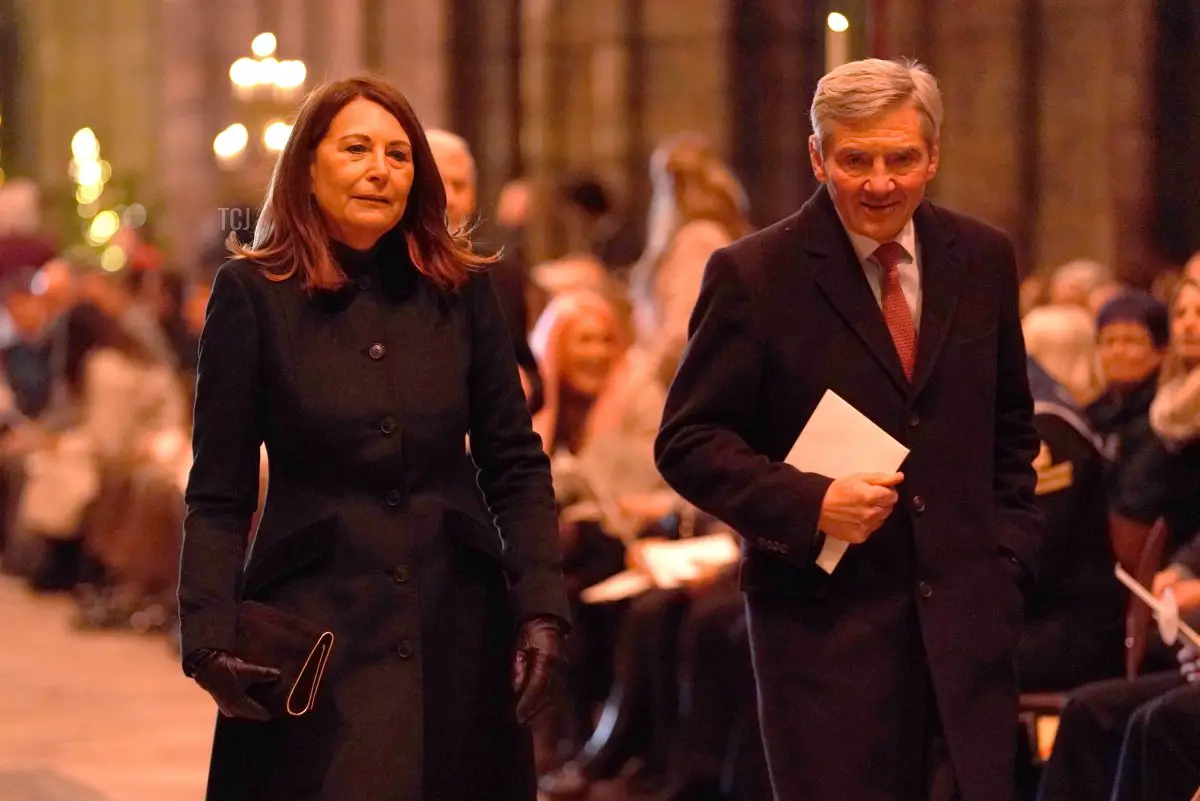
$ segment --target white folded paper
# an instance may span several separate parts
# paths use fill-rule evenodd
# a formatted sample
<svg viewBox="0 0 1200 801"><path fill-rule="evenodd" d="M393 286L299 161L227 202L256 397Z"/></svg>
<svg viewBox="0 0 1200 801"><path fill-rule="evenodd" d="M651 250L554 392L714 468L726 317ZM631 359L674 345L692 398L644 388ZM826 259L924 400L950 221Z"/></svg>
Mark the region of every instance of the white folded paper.
<svg viewBox="0 0 1200 801"><path fill-rule="evenodd" d="M713 569L734 564L741 554L737 538L730 532L719 532L713 534L676 540L644 541L638 544L642 569L627 570L584 590L580 598L587 603L606 603L638 595L651 588L674 589L711 573Z"/></svg>
<svg viewBox="0 0 1200 801"><path fill-rule="evenodd" d="M857 473L892 473L898 470L909 452L907 448L831 390L827 390L800 434L785 461L798 470L837 479ZM827 536L816 563L828 573L832 573L848 548L847 542Z"/></svg>
<svg viewBox="0 0 1200 801"><path fill-rule="evenodd" d="M640 595L648 590L654 588L654 581L648 574L641 571L632 569L623 571L583 590L579 596L584 603L591 604L610 603Z"/></svg>

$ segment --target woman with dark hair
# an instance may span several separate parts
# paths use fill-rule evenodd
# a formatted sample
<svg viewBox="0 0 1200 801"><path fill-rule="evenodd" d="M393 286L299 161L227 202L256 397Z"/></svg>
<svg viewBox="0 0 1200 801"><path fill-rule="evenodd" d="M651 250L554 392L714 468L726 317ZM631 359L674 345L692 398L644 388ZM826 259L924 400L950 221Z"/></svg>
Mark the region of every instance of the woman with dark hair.
<svg viewBox="0 0 1200 801"><path fill-rule="evenodd" d="M324 84L306 99L274 172L253 243L217 273L201 339L179 600L184 667L221 707L209 779L209 801L490 798L533 801L536 792L527 722L550 703L562 682L567 613L548 460L531 425L504 320L484 269L490 260L447 231L444 190L421 125L401 93L377 78L356 78ZM249 602L265 605L282 621L333 635L333 645L311 706L279 703L288 665L249 655L271 650L247 633ZM250 555L245 554L251 516L257 507L260 442L269 454L269 489Z"/></svg>
<svg viewBox="0 0 1200 801"><path fill-rule="evenodd" d="M60 380L71 403L71 423L53 431L34 426L38 443L26 461L27 480L21 491L17 517L21 528L50 544L43 566L32 579L37 589L67 589L78 581L80 549L103 566L112 548L115 516L128 511L120 502L119 480L139 453L139 445L158 431L178 425L184 417L184 400L171 372L157 364L144 346L127 333L118 320L90 301L75 305L65 316Z"/></svg>

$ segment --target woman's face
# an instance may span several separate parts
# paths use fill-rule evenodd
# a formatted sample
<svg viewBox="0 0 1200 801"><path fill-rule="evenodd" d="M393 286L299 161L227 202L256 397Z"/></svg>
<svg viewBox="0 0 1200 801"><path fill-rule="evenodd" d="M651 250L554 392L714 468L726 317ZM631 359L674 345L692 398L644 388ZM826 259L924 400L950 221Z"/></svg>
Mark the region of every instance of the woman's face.
<svg viewBox="0 0 1200 801"><path fill-rule="evenodd" d="M1190 283L1183 286L1172 308L1171 330L1172 344L1176 351L1189 369L1200 364L1200 288Z"/></svg>
<svg viewBox="0 0 1200 801"><path fill-rule="evenodd" d="M590 396L599 395L618 355L617 332L613 323L609 318L595 311L584 311L565 325L561 346L561 380L579 393Z"/></svg>
<svg viewBox="0 0 1200 801"><path fill-rule="evenodd" d="M1097 341L1097 351L1105 379L1111 385L1136 384L1146 379L1162 364L1163 352L1156 346L1148 329L1139 323L1128 321L1120 321L1107 324L1100 330Z"/></svg>
<svg viewBox="0 0 1200 801"><path fill-rule="evenodd" d="M318 144L310 169L313 193L332 235L350 247L361 250L370 248L403 217L414 178L414 169L411 142L401 123L382 106L360 96L343 107L333 119L325 136Z"/></svg>

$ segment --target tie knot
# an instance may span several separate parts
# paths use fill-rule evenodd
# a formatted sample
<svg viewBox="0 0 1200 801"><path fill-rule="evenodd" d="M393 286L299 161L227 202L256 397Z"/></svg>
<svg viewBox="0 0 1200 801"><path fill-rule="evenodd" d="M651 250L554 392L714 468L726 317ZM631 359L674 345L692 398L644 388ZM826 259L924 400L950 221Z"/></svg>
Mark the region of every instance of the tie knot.
<svg viewBox="0 0 1200 801"><path fill-rule="evenodd" d="M901 259L906 253L903 247L894 241L881 244L874 253L874 255L885 273L893 272L897 267Z"/></svg>

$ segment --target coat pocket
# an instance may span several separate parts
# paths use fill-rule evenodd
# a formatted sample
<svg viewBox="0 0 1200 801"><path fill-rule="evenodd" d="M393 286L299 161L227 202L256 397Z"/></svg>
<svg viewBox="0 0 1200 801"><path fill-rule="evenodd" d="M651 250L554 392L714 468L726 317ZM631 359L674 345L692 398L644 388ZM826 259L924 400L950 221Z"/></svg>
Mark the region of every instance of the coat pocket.
<svg viewBox="0 0 1200 801"><path fill-rule="evenodd" d="M442 528L455 548L466 548L494 559L503 562L503 544L494 525L488 525L473 516L456 508L446 507L442 514Z"/></svg>
<svg viewBox="0 0 1200 801"><path fill-rule="evenodd" d="M263 598L273 589L291 577L309 571L328 562L331 558L337 531L337 516L327 515L297 528L266 543L262 549L255 548L244 576L242 597L246 600Z"/></svg>

